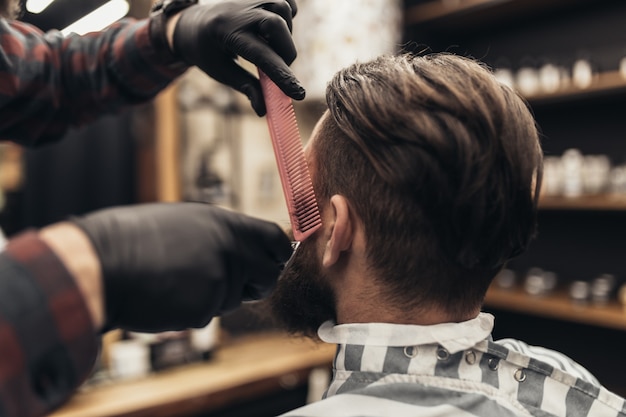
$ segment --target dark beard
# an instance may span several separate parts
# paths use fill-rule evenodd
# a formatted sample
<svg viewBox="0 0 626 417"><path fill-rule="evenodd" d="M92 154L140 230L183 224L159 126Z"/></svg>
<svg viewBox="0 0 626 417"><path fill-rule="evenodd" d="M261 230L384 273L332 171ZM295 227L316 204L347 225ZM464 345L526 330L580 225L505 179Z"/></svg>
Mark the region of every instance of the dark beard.
<svg viewBox="0 0 626 417"><path fill-rule="evenodd" d="M333 290L329 286L327 277L321 273L321 261L317 258L315 250L315 243L312 236L308 241L303 242L287 265L279 278L276 288L270 297L269 301L273 316L290 333L316 338L318 328L324 321L336 319L335 299Z"/></svg>

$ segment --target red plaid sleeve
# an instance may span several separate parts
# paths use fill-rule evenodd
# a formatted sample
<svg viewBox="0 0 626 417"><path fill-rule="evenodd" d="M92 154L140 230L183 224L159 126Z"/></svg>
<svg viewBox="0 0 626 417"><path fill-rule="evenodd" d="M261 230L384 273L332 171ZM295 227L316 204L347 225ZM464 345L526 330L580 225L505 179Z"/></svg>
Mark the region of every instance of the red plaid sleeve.
<svg viewBox="0 0 626 417"><path fill-rule="evenodd" d="M62 404L79 384L85 380L94 365L98 350L97 339L86 305L73 279L59 259L34 232L26 232L10 241L5 251L0 254L0 416L15 417L26 417L41 416Z"/></svg>
<svg viewBox="0 0 626 417"><path fill-rule="evenodd" d="M82 125L102 115L115 113L129 105L149 100L187 69L185 65L171 62L171 55L156 50L150 40L148 20L137 21L130 19L123 20L103 31L83 36L72 35L64 38L58 30L45 33L32 26L21 22L0 19L0 113L0 140L9 140L28 146L32 146L60 139L69 127Z"/></svg>

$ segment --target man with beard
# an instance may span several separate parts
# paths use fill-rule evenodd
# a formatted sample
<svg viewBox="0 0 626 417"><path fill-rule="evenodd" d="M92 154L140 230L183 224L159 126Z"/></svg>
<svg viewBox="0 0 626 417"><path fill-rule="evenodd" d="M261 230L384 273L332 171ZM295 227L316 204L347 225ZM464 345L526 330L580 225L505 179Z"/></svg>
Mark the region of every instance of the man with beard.
<svg viewBox="0 0 626 417"><path fill-rule="evenodd" d="M11 239L0 255L0 416L38 417L59 406L89 374L97 356L97 334L113 328L152 332L205 326L212 317L237 307L242 301L262 298L274 285L281 267L292 253L289 240L277 225L204 204L176 203L113 208L34 231L27 231ZM215 79L247 95L259 116L266 112L259 81L235 62L239 55L261 68L285 93L295 99L303 99L304 91L288 67L296 55L290 31L296 8L294 0L227 0L211 5L197 5L197 0L167 0L157 2L152 18L139 21L126 19L99 33L64 38L59 32L44 33L31 26L12 19L20 6L16 0L0 0L0 138L31 147L57 140L71 126L83 124L101 115L150 99L193 64Z"/></svg>
<svg viewBox="0 0 626 417"><path fill-rule="evenodd" d="M518 416L626 416L625 400L607 391L587 370L562 354L511 339L494 342L490 335L495 318L480 311L488 286L507 261L523 252L534 235L543 156L535 122L525 103L511 89L500 84L488 70L473 60L447 54L432 55L383 57L367 63L356 64L337 73L327 87L327 108L305 149L324 226L300 246L282 274L270 301L275 313L290 331L318 337L323 341L338 344L333 378L323 400L293 411L287 416L418 416L422 417L465 416L497 417Z"/></svg>

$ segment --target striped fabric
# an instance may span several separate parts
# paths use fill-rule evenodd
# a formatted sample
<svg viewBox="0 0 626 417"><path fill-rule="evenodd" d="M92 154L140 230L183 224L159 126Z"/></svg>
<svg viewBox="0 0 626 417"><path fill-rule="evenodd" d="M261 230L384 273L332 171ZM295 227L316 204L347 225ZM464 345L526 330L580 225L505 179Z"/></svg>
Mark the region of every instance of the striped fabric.
<svg viewBox="0 0 626 417"><path fill-rule="evenodd" d="M94 364L98 349L94 329L85 303L74 281L59 259L37 236L36 232L26 232L10 241L4 251L0 253L0 417L25 417L40 416L62 404L76 387L86 379Z"/></svg>
<svg viewBox="0 0 626 417"><path fill-rule="evenodd" d="M604 389L589 372L566 356L551 350L528 346L522 342L510 339L494 342L489 335L493 326L493 317L482 312L477 318L464 323L429 326L413 326L375 323L334 326L326 322L320 329L319 335L325 342L338 343L333 379L324 399L288 413L284 416L317 417L388 417L418 416L423 417L514 417L525 416L548 417L626 417L626 408L624 399ZM455 332L459 336L455 343L450 338Z"/></svg>
<svg viewBox="0 0 626 417"><path fill-rule="evenodd" d="M147 21L124 20L101 32L81 37L75 36L64 37L57 31L45 33L30 25L0 18L0 132L0 140L10 140L26 146L32 146L57 140L72 126L82 125L106 113L113 113L127 105L146 101L152 98L187 68L181 64L171 62L171 55L154 49L149 38L149 25Z"/></svg>

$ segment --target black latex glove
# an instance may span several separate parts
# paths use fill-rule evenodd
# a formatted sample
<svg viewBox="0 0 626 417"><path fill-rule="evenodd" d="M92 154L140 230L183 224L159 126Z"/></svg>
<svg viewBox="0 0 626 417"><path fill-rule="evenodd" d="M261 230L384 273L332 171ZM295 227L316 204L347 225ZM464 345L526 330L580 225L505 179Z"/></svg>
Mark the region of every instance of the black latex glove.
<svg viewBox="0 0 626 417"><path fill-rule="evenodd" d="M243 301L262 298L272 290L283 264L292 256L290 241L277 225L203 203L154 203L101 210L87 216L71 219L87 234L94 246L102 266L106 313L105 331L116 327L143 332L155 332L205 326L214 316L235 308Z"/></svg>
<svg viewBox="0 0 626 417"><path fill-rule="evenodd" d="M295 0L229 0L210 5L192 6L182 11L173 35L173 52L188 64L197 66L214 79L244 93L250 100L253 108L259 116L264 115L266 111L260 84L257 77L244 69L235 62L237 55L257 66L289 96L299 101L305 97L305 91L289 68L296 56L296 50L291 36L292 18L297 10Z"/></svg>

